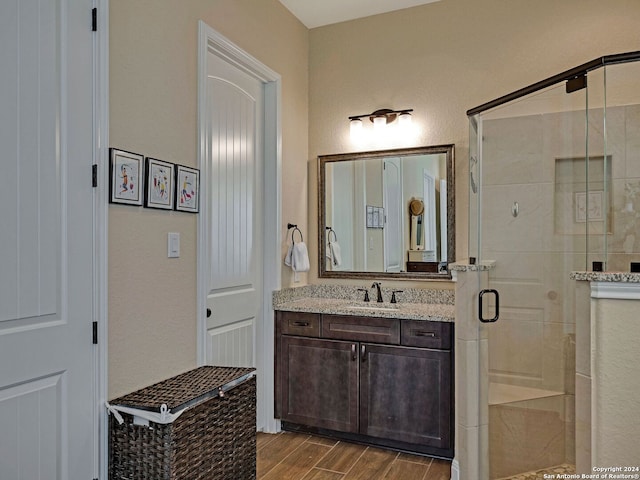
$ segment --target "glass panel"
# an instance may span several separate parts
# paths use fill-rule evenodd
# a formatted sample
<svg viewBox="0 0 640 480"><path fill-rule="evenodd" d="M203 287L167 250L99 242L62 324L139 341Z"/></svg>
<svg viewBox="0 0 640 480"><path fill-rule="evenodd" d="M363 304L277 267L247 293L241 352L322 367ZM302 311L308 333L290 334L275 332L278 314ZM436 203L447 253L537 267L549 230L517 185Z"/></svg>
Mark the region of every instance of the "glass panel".
<svg viewBox="0 0 640 480"><path fill-rule="evenodd" d="M605 270L607 266L607 235L611 230L609 222L609 206L611 202L611 160L604 132L607 126L605 105L606 93L605 68L589 72L587 98L588 114L587 118L588 124L586 177L576 196L577 222L581 222L587 234L586 241L587 258L584 270Z"/></svg>
<svg viewBox="0 0 640 480"><path fill-rule="evenodd" d="M610 189L605 198L609 203L603 212L606 218L607 232L603 250L607 271L630 271L632 262L638 262L640 258L640 193L640 88L640 62L606 66L595 74L599 86L605 91L603 124L590 126L590 135L593 130L600 128L604 131L604 153L608 162L607 167L608 181L604 184ZM592 104L592 83L591 74L589 80L589 104Z"/></svg>
<svg viewBox="0 0 640 480"><path fill-rule="evenodd" d="M586 222L578 208L586 191L586 88L568 94L562 83L479 115L477 130L480 141L477 153L479 217L479 260L496 262L489 276L490 287L500 292L500 318L497 323L485 324L489 347L489 424L490 478L507 478L528 472L551 470L560 466L570 472L575 471L575 337L573 288L569 276L571 271L584 269L586 260Z"/></svg>
<svg viewBox="0 0 640 480"><path fill-rule="evenodd" d="M469 257L477 258L479 255L479 212L479 174L479 157L480 149L478 143L479 138L478 131L478 126L481 125L479 116L470 117L469 160L469 192L468 253Z"/></svg>

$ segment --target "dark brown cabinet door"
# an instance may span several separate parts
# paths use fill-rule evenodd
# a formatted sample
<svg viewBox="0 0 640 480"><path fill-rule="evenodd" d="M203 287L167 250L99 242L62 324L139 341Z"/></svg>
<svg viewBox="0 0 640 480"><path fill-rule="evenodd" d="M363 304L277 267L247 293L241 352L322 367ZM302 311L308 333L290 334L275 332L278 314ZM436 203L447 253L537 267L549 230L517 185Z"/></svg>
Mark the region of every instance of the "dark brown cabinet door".
<svg viewBox="0 0 640 480"><path fill-rule="evenodd" d="M360 434L441 448L451 448L452 401L451 388L451 352L402 347L367 344L362 343L360 347Z"/></svg>
<svg viewBox="0 0 640 480"><path fill-rule="evenodd" d="M352 342L325 340L292 336L281 336L281 374L280 383L282 407L281 420L321 428L354 433L358 432L358 359L357 344Z"/></svg>

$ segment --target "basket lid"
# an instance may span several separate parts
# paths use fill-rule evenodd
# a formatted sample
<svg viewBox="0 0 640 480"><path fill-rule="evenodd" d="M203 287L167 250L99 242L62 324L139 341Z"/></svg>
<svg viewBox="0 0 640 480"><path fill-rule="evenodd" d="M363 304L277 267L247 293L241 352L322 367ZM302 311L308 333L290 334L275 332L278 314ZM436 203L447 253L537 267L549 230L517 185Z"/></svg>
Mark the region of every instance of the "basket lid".
<svg viewBox="0 0 640 480"><path fill-rule="evenodd" d="M149 411L160 412L162 406L166 405L170 413L190 406L217 395L221 392L225 392L251 378L255 372L254 368L203 366L149 386L111 401L111 405L119 405Z"/></svg>

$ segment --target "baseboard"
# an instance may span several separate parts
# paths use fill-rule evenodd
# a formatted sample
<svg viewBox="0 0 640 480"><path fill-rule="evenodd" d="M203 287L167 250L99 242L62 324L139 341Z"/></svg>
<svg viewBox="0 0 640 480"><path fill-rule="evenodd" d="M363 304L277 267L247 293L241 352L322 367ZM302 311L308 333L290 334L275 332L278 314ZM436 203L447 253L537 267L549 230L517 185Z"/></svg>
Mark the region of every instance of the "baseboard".
<svg viewBox="0 0 640 480"><path fill-rule="evenodd" d="M455 457L452 462L451 469L451 480L460 480L459 475L459 465L458 461Z"/></svg>
<svg viewBox="0 0 640 480"><path fill-rule="evenodd" d="M314 427L283 421L282 420L281 425L282 430L292 432L313 434L330 438L343 440L348 442L379 447L406 453L417 455L423 455L450 461L454 456L453 449L447 449L424 445L425 444L414 444L349 432L344 432Z"/></svg>

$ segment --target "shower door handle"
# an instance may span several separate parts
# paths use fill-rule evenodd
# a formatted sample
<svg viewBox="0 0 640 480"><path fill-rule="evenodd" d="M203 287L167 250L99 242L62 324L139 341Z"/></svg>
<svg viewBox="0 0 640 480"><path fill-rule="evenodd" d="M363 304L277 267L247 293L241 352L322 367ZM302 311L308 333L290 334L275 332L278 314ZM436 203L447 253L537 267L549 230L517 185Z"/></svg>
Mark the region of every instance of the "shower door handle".
<svg viewBox="0 0 640 480"><path fill-rule="evenodd" d="M497 290L493 289L482 289L479 294L479 311L478 309L479 316L479 320L484 323L491 323L496 322L499 318L499 294ZM486 294L495 294L495 316L492 318L483 318L483 296Z"/></svg>

